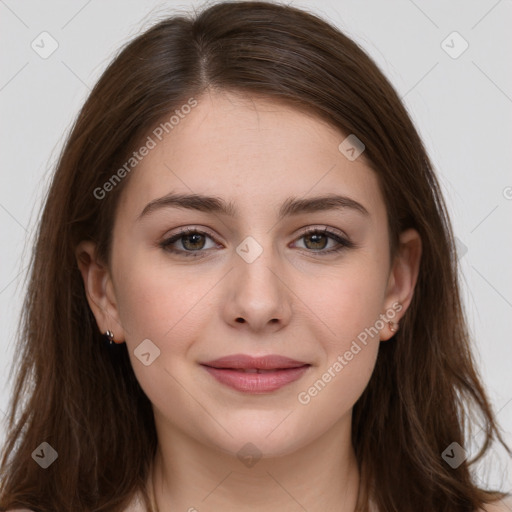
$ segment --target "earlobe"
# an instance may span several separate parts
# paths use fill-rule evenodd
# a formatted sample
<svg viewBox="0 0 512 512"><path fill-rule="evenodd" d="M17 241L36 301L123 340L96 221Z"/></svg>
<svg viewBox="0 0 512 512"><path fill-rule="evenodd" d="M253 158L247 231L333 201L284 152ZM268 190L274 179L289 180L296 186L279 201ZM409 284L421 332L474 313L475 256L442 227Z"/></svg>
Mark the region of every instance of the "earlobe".
<svg viewBox="0 0 512 512"><path fill-rule="evenodd" d="M88 302L91 309L94 315L99 329L103 334L109 331L114 335L116 342L120 340L124 339L124 332L119 317L111 277L107 266L98 260L96 254L96 245L90 241L83 241L77 247L75 254L78 266L81 273Z"/></svg>
<svg viewBox="0 0 512 512"><path fill-rule="evenodd" d="M403 317L412 300L416 283L418 278L421 258L422 248L421 238L419 234L416 230L411 228L402 232L399 237L399 243L389 278L385 302L388 309L393 308L393 304L400 304L400 310L396 312L396 316L392 319L391 323L387 323L385 328L381 334L381 340L384 341L392 337L398 329L399 325L399 319Z"/></svg>

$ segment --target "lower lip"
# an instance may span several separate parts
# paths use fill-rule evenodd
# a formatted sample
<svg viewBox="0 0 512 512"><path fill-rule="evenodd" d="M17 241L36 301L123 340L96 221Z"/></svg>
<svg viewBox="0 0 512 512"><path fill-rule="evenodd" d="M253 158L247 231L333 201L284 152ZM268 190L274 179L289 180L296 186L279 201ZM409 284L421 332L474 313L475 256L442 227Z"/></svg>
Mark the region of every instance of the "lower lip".
<svg viewBox="0 0 512 512"><path fill-rule="evenodd" d="M206 370L215 378L220 382L234 389L242 392L255 394L271 392L279 389L284 386L301 378L308 369L310 365L294 368L285 369L262 373L247 373L231 369L218 369L203 365Z"/></svg>

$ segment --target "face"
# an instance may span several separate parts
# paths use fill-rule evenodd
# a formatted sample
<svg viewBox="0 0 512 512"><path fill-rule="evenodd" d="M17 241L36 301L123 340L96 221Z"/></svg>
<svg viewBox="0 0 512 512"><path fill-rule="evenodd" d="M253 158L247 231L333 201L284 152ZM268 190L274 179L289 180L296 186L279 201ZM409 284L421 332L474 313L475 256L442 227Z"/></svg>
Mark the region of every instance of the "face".
<svg viewBox="0 0 512 512"><path fill-rule="evenodd" d="M386 319L397 322L409 303L415 279L414 265L405 256L396 266L390 261L386 209L376 176L364 160L364 153L352 162L337 148L347 136L323 121L267 99L249 99L226 93L197 97L197 104L160 142L136 165L123 192L116 212L110 273L105 275L105 293L92 304L100 328L113 330L117 340L125 340L137 379L153 404L157 423L178 434L233 454L250 441L266 456L288 454L325 435L347 427L353 406L367 385L374 367L380 342L393 336ZM240 354L253 357L280 356L294 360L290 367L281 361L267 361L267 372L256 373L230 369L211 370L217 359ZM214 201L189 200L180 206L174 196L210 196ZM237 357L224 366L237 366L243 360ZM332 200L314 201L329 195Z"/></svg>

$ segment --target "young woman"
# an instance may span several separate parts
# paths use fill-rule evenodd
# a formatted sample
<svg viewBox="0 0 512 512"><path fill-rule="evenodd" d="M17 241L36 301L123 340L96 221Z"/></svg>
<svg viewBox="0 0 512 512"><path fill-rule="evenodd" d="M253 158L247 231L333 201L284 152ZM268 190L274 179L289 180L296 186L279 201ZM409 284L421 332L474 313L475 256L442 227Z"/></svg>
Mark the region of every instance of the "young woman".
<svg viewBox="0 0 512 512"><path fill-rule="evenodd" d="M214 4L193 18L173 17L161 22L131 42L107 68L82 109L60 158L41 218L19 338L17 375L2 466L1 509L65 512L144 511L295 511L464 512L509 510L502 494L477 487L466 448L476 416L486 438L477 459L501 436L473 361L459 293L453 234L438 183L419 136L393 88L371 60L353 41L314 15L292 7L260 2Z"/></svg>

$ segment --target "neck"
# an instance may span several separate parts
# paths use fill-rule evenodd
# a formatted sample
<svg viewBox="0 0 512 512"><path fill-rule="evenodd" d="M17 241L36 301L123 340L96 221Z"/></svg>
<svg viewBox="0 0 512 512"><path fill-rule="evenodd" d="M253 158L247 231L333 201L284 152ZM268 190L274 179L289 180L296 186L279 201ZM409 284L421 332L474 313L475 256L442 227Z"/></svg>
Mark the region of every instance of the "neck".
<svg viewBox="0 0 512 512"><path fill-rule="evenodd" d="M161 422L158 431L159 443L150 481L154 492L153 500L159 512L169 512L173 510L182 510L190 512L216 511L229 512L246 512L263 509L267 512L306 510L312 512L331 510L339 512L354 512L356 504L359 486L359 473L356 459L350 440L350 417L344 419L315 441L287 455L261 458L256 462L247 459L245 464L235 456L204 445L182 432L174 430L167 424L164 433Z"/></svg>

